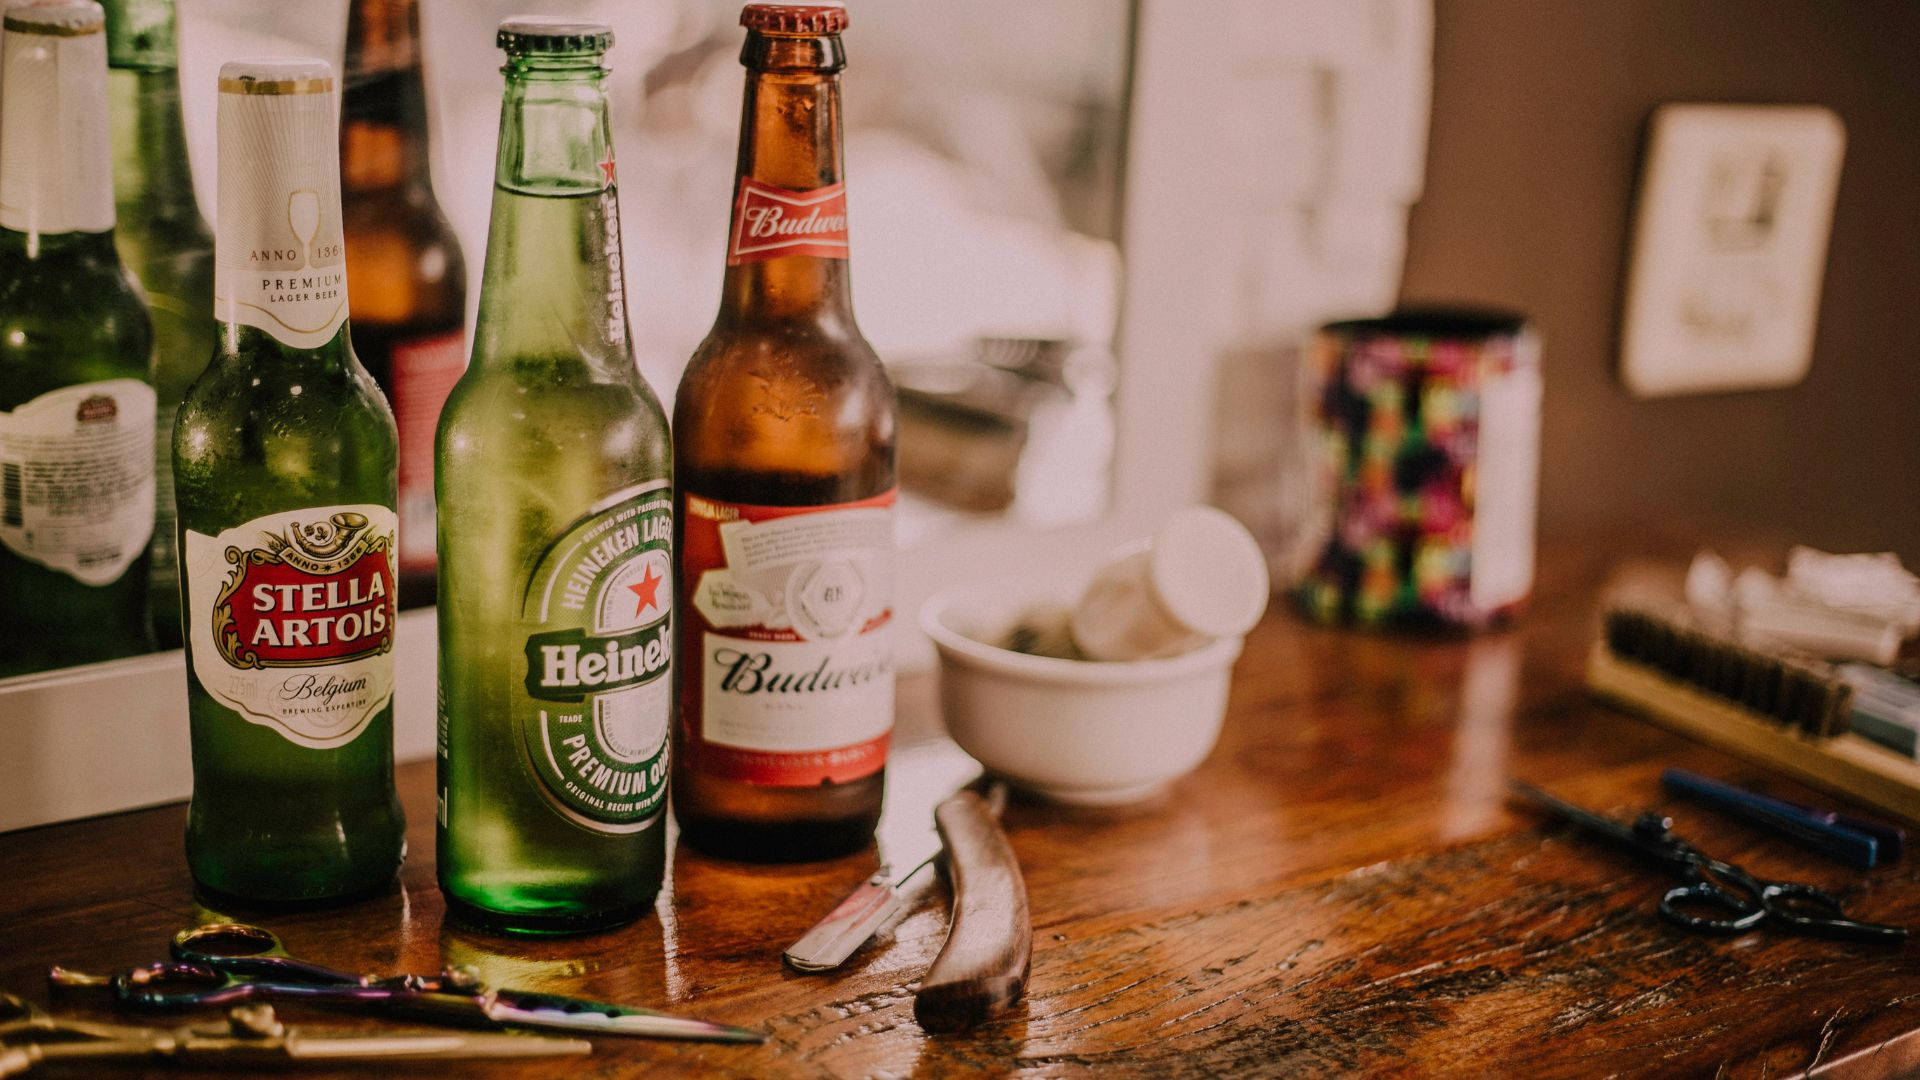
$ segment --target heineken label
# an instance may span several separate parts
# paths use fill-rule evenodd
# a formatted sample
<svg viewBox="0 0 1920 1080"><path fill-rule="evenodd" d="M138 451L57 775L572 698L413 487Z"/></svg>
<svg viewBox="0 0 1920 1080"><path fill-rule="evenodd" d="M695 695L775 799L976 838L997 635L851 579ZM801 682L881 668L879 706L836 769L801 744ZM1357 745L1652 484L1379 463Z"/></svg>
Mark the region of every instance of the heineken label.
<svg viewBox="0 0 1920 1080"><path fill-rule="evenodd" d="M194 676L209 695L250 722L268 727L297 745L322 750L350 744L391 700L394 682L395 564L396 516L393 509L373 503L308 508L262 516L213 536L188 529L182 557L189 623L187 633Z"/></svg>
<svg viewBox="0 0 1920 1080"><path fill-rule="evenodd" d="M348 310L332 69L320 61L231 62L222 69L218 97L219 182L214 301L217 320L261 329L291 348L313 349L329 342L346 319Z"/></svg>
<svg viewBox="0 0 1920 1080"><path fill-rule="evenodd" d="M71 577L85 585L102 586L119 580L136 558L144 557L153 528L155 501L154 455L156 395L151 386L137 379L118 379L67 386L35 397L11 411L0 411L0 544L19 557Z"/></svg>
<svg viewBox="0 0 1920 1080"><path fill-rule="evenodd" d="M728 266L792 255L842 259L848 258L847 212L844 184L836 183L808 191L794 191L769 185L747 177L740 177L729 238Z"/></svg>
<svg viewBox="0 0 1920 1080"><path fill-rule="evenodd" d="M635 833L656 823L665 806L671 700L672 618L672 501L670 484L664 480L630 488L609 497L571 525L546 549L529 581L523 606L524 666L518 721L528 760L552 806L584 828L607 833Z"/></svg>
<svg viewBox="0 0 1920 1080"><path fill-rule="evenodd" d="M68 6L55 9L20 7L6 13L4 38L0 48L0 227L29 234L106 231L115 225L106 84L106 41L97 10L89 17Z"/></svg>
<svg viewBox="0 0 1920 1080"><path fill-rule="evenodd" d="M731 503L687 495L682 572L691 607L681 639L684 654L700 671L684 684L681 719L693 767L708 775L764 786L805 787L854 781L883 768L893 721L894 680L891 647L894 491L865 500L828 506L774 507Z"/></svg>

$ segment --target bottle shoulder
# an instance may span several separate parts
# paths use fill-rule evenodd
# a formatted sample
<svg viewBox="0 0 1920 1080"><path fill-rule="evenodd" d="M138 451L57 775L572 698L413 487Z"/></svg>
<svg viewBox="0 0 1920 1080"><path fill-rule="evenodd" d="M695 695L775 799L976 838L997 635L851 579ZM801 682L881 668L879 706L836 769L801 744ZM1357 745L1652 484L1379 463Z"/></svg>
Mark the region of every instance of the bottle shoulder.
<svg viewBox="0 0 1920 1080"><path fill-rule="evenodd" d="M0 384L9 387L0 397L12 401L72 383L118 378L152 379L152 321L133 279L113 255L80 258L0 258Z"/></svg>

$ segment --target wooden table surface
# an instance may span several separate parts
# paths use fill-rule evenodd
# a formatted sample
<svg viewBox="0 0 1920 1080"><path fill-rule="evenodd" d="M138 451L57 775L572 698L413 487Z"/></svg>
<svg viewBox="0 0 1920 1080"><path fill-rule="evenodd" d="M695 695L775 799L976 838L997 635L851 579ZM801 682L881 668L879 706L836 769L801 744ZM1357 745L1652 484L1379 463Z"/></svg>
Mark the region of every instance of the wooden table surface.
<svg viewBox="0 0 1920 1080"><path fill-rule="evenodd" d="M829 978L783 970L779 951L875 867L872 854L793 869L726 864L679 851L655 916L613 934L562 941L509 940L447 926L433 877L431 765L402 767L412 852L394 892L344 909L296 914L225 912L271 925L296 955L357 970L426 970L471 963L497 983L673 1008L771 1031L760 1048L599 1040L594 1056L531 1066L448 1065L434 1075L491 1077L1068 1075L1093 1071L1158 1075L1788 1075L1817 1066L1838 1075L1881 1075L1920 1068L1909 1030L1920 1028L1919 945L1887 950L1757 932L1729 940L1689 934L1659 919L1653 905L1668 878L1506 801L1507 778L1521 775L1578 802L1617 811L1666 804L1689 839L1760 874L1808 880L1835 890L1864 918L1920 924L1920 859L1866 874L1825 862L1708 811L1662 800L1655 777L1663 766L1683 766L1790 796L1823 797L1589 700L1578 683L1598 589L1615 562L1591 546L1548 548L1534 605L1516 629L1465 640L1419 641L1313 628L1277 610L1246 642L1221 743L1201 768L1149 806L1097 813L1016 800L1005 819L1028 881L1035 924L1032 975L1024 1007L966 1037L927 1037L912 1019L912 989L944 937L944 888L931 889L908 918ZM195 904L180 850L184 808L172 806L0 836L9 900L0 913L0 986L45 1002L48 964L107 970L158 959L175 929L216 915ZM903 684L903 742L926 737L930 687ZM300 1023L367 1025L326 1014L289 1012Z"/></svg>

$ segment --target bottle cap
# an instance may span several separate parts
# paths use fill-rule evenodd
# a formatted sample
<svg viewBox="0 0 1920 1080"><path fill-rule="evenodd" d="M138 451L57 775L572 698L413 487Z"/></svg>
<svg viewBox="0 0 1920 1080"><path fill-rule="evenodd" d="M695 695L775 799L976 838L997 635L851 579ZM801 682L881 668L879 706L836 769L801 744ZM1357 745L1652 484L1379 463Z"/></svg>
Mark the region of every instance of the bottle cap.
<svg viewBox="0 0 1920 1080"><path fill-rule="evenodd" d="M4 30L52 36L77 36L101 32L104 28L104 11L94 0L20 0L7 6L4 18Z"/></svg>
<svg viewBox="0 0 1920 1080"><path fill-rule="evenodd" d="M1179 511L1156 532L1151 548L1149 578L1156 598L1170 616L1193 632L1216 638L1242 635L1259 620L1268 603L1269 580L1265 559L1256 541L1234 517L1213 507L1199 506Z"/></svg>
<svg viewBox="0 0 1920 1080"><path fill-rule="evenodd" d="M219 70L218 88L221 93L255 95L286 95L330 92L333 88L333 69L327 61L310 58L251 58L228 61Z"/></svg>
<svg viewBox="0 0 1920 1080"><path fill-rule="evenodd" d="M801 34L829 34L843 32L850 24L850 18L845 6L836 3L798 4L756 4L747 4L741 11L740 24L749 29L762 32Z"/></svg>
<svg viewBox="0 0 1920 1080"><path fill-rule="evenodd" d="M516 17L505 20L499 26L496 39L497 47L514 54L561 55L603 53L613 47L612 29L604 23L537 17Z"/></svg>

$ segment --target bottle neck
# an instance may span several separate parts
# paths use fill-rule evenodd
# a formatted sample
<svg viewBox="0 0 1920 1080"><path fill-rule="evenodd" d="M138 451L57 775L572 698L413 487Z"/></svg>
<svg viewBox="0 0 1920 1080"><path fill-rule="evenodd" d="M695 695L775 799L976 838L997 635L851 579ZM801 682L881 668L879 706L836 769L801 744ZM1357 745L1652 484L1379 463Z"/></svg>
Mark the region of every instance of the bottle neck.
<svg viewBox="0 0 1920 1080"><path fill-rule="evenodd" d="M0 227L34 237L71 232L110 233L115 223L107 109L105 34L99 31L72 36L36 33L9 28L0 49L0 133Z"/></svg>
<svg viewBox="0 0 1920 1080"><path fill-rule="evenodd" d="M598 56L511 58L508 64L497 151L496 178L476 335L475 364L485 366L537 359L584 363L593 379L636 379L626 312L613 146Z"/></svg>
<svg viewBox="0 0 1920 1080"><path fill-rule="evenodd" d="M352 192L397 189L430 190L426 102L418 28L417 0L353 0L350 9L343 81L341 147L344 189Z"/></svg>
<svg viewBox="0 0 1920 1080"><path fill-rule="evenodd" d="M720 323L796 319L840 323L850 328L853 322L845 233L839 72L845 63L838 36L790 36L749 32L741 58L747 70Z"/></svg>
<svg viewBox="0 0 1920 1080"><path fill-rule="evenodd" d="M200 220L185 137L177 72L174 68L114 68L107 77L114 132L113 173L115 202L119 219L130 227L147 220Z"/></svg>

